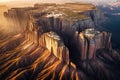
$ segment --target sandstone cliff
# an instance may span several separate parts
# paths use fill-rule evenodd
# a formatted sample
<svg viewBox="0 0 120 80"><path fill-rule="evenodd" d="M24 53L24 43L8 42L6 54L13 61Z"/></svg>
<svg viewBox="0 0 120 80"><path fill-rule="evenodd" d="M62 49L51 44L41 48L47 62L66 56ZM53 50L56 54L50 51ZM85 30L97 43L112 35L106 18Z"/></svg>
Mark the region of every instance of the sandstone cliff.
<svg viewBox="0 0 120 80"><path fill-rule="evenodd" d="M61 5L54 4L35 4L35 7L21 8L14 8L5 13L5 16L8 17L9 17L18 21L19 21L20 24L23 28L26 27L27 23L29 20L29 18L32 18L37 23L42 26L43 30L44 30L48 31L53 30L57 32L62 32L60 31L66 32L68 30L70 32L77 31L75 30L80 31L81 31L85 29L86 28L90 27L94 27L96 26L98 22L100 22L99 20L103 18L103 13L100 12L95 6L88 4L80 4L68 3L66 4L62 4L64 5L60 4ZM82 9L83 7L87 7L83 9Z"/></svg>
<svg viewBox="0 0 120 80"><path fill-rule="evenodd" d="M109 53L112 49L111 42L110 43L111 37L111 33L103 32L98 31L93 28L89 28L91 29L86 29L86 30L79 33L77 31L75 34L75 39L73 40L75 40L78 47L79 51L81 55L81 60L91 59L95 59L96 58L96 54L97 50L102 49L104 49L108 51Z"/></svg>

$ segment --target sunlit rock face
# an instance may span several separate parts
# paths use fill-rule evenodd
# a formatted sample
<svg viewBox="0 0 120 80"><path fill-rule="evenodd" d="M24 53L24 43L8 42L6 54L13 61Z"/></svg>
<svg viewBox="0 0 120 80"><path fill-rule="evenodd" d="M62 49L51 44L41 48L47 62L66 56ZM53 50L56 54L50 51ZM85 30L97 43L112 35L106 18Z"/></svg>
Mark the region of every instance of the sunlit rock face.
<svg viewBox="0 0 120 80"><path fill-rule="evenodd" d="M119 68L120 64L120 56L118 52L114 51L111 47L111 33L97 30L95 29L94 28L98 22L98 21L102 15L99 11L94 5L82 3L68 3L66 4L37 4L36 3L34 7L22 8L15 8L11 9L4 13L5 17L9 20L14 22L15 21L19 22L19 24L21 27L21 31L20 33L9 38L0 39L0 74L0 80L119 80L120 70Z"/></svg>
<svg viewBox="0 0 120 80"><path fill-rule="evenodd" d="M61 37L56 34L55 32L51 31L52 32L44 33L40 39L39 43L40 42L44 41L42 42L44 43L40 46L44 46L42 45L44 44L46 48L58 58L62 61L67 62L65 63L69 63L69 51L66 46L65 46L63 41Z"/></svg>

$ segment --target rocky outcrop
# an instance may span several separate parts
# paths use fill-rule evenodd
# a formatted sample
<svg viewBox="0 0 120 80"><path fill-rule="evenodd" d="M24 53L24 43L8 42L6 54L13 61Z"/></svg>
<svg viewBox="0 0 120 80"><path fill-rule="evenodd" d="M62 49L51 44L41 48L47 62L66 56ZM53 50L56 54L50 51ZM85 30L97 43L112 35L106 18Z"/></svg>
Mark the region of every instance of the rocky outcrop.
<svg viewBox="0 0 120 80"><path fill-rule="evenodd" d="M109 53L112 49L111 42L110 43L111 39L111 33L104 32L100 32L94 29L95 28L89 28L91 29L86 29L86 30L79 33L77 31L75 34L75 40L77 45L79 49L79 51L81 55L81 60L91 59L95 59L96 58L96 54L98 49L106 49Z"/></svg>
<svg viewBox="0 0 120 80"><path fill-rule="evenodd" d="M61 37L56 34L57 33L50 31L52 32L44 33L39 40L39 43L42 43L41 46L45 45L43 46L45 47L58 58L62 61L65 61L63 62L69 63L69 51L66 46L65 46L63 41L62 41Z"/></svg>

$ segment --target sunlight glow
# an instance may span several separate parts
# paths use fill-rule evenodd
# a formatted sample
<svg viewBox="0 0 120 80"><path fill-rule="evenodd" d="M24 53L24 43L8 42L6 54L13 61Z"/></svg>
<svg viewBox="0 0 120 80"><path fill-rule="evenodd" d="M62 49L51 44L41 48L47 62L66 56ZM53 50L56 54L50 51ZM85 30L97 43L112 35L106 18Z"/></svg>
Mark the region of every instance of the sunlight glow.
<svg viewBox="0 0 120 80"><path fill-rule="evenodd" d="M0 2L8 2L13 0L0 0Z"/></svg>

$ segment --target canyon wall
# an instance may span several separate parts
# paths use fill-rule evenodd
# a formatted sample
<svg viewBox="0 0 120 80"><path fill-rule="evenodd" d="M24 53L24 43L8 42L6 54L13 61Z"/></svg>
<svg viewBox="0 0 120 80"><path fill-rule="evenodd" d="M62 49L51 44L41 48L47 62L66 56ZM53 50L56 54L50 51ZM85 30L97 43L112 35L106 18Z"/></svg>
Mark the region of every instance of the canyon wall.
<svg viewBox="0 0 120 80"><path fill-rule="evenodd" d="M5 17L9 20L15 22L15 21L19 22L19 24L21 28L22 33L25 33L26 37L26 39L29 39L35 42L36 43L40 42L39 43L45 46L51 51L50 47L49 48L46 42L46 45L45 45L39 41L39 37L44 33L52 31L57 33L58 35L65 36L67 35L71 37L75 37L73 36L76 31L80 32L88 28L92 28L95 27L98 22L102 17L103 19L103 14L94 6L87 4L89 7L83 10L80 9L84 6L84 4L80 4L68 3L66 4L62 4L64 5L58 4L60 5L54 4L35 4L35 6L34 7L22 8L13 8L4 13ZM55 46L50 46L55 50L53 50L57 55L57 52L55 52L56 48L56 44ZM66 37L62 39L67 42ZM72 8L69 6L73 6L73 7L72 11L70 8ZM47 41L46 39L50 40L48 39L50 38L45 38L45 41ZM52 39L53 43L57 43L53 40ZM73 40L72 38L71 41ZM47 42L49 43L51 42Z"/></svg>
<svg viewBox="0 0 120 80"><path fill-rule="evenodd" d="M81 55L81 60L83 60L90 59L88 60L92 59L95 59L96 57L97 50L102 49L106 49L108 52L112 50L111 41L111 33L104 32L100 32L96 30L93 29L95 28L90 28L92 29L86 29L86 30L79 33L77 31L75 34L75 39L74 39L78 47L79 51L79 52Z"/></svg>
<svg viewBox="0 0 120 80"><path fill-rule="evenodd" d="M71 32L69 33L74 33L76 30L80 32L81 31L87 28L95 27L100 21L100 20L102 21L103 17L104 19L103 13L98 10L95 6L92 6L92 9L91 6L92 5L88 5L90 8L85 9L80 11L79 8L80 7L82 7L83 3L81 6L78 6L80 4L75 4L77 5L76 7L74 3L73 5L72 3L70 4L63 5L51 4L35 4L35 7L21 8L13 8L4 13L6 17L8 17L14 19L16 20L14 21L19 21L20 26L22 26L22 28L25 28L30 19L31 18L33 19L36 24L37 22L37 24L42 26L42 28L45 32L53 30L56 32L64 32L68 33L65 31ZM71 9L73 10L69 9L71 5L76 8Z"/></svg>
<svg viewBox="0 0 120 80"><path fill-rule="evenodd" d="M16 21L18 21L20 26L21 26L22 31L21 33L25 35L25 38L41 46L45 47L57 57L61 60L62 60L68 63L69 61L69 52L74 52L74 50L78 52L75 54L79 54L80 58L80 60L93 59L95 59L97 49L105 49L109 51L112 50L111 45L111 34L106 32L102 32L96 33L100 35L96 35L93 30L93 33L85 33L84 31L87 29L94 29L104 17L102 12L99 11L95 6L90 4L76 3L56 4L52 4L48 3L50 4L35 4L34 7L22 8L13 8L4 13L5 17L9 20ZM89 35L94 35L94 38L90 38L87 36L86 38L86 34ZM76 47L72 48L71 47L69 47L74 45ZM83 9L84 5L85 7L87 4L87 7ZM62 58L65 57L64 59Z"/></svg>

